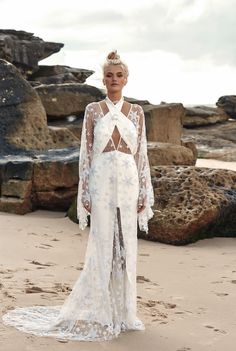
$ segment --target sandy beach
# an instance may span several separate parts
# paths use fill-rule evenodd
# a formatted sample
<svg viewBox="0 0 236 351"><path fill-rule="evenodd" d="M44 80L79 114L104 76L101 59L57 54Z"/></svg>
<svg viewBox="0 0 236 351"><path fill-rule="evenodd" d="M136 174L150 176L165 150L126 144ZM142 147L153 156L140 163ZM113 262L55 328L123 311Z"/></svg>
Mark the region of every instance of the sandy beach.
<svg viewBox="0 0 236 351"><path fill-rule="evenodd" d="M99 351L103 350L116 351L122 350L175 351L235 351L236 313L236 247L234 238L214 238L201 240L196 243L181 247L139 240L138 245L137 285L138 289L138 315L146 325L146 331L122 333L117 339L106 342L62 342L58 339L38 337L17 331L15 328L6 326L0 323L0 351L39 351L47 349L51 351L65 351L84 350ZM40 210L23 216L0 212L0 289L1 315L8 309L18 306L43 305L57 305L63 302L82 270L88 235L88 229L80 231L77 224L70 221L63 212L44 211ZM209 160L198 160L197 166L236 169L236 164Z"/></svg>

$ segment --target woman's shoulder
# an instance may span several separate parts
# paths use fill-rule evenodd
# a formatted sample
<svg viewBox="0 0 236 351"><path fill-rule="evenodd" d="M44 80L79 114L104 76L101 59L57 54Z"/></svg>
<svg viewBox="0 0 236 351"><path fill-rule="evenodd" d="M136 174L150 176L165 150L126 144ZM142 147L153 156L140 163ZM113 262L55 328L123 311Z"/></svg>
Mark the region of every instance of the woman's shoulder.
<svg viewBox="0 0 236 351"><path fill-rule="evenodd" d="M94 108L99 106L99 102L97 101L92 101L94 102L90 102L90 103L86 105L86 109L90 110Z"/></svg>
<svg viewBox="0 0 236 351"><path fill-rule="evenodd" d="M90 112L95 111L99 108L99 102L92 102L86 105L86 110Z"/></svg>
<svg viewBox="0 0 236 351"><path fill-rule="evenodd" d="M138 113L136 114L140 114L139 115L144 113L142 106L136 103L130 103L131 105L131 109L132 111Z"/></svg>

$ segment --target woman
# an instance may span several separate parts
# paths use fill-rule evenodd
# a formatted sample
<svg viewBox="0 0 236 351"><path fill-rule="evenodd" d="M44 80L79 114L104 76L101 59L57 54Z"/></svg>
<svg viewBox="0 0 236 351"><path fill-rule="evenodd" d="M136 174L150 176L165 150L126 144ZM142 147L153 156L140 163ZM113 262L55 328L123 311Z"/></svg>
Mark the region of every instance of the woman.
<svg viewBox="0 0 236 351"><path fill-rule="evenodd" d="M147 151L145 120L142 108L138 105L125 102L122 95L122 89L126 85L128 76L128 67L121 61L116 51L109 54L103 68L104 74L103 81L107 90L107 96L105 100L87 105L84 118L81 139L79 167L79 181L77 203L77 212L80 228L84 229L87 225L87 216L91 215L90 229L83 271L66 300L62 306L36 306L25 308L17 308L3 316L4 322L26 332L44 336L52 336L63 339L95 341L108 340L118 336L121 331L130 330L142 330L146 328L136 315L136 268L137 246L137 219L141 230L148 231L148 221L153 215L151 207L154 202Z"/></svg>

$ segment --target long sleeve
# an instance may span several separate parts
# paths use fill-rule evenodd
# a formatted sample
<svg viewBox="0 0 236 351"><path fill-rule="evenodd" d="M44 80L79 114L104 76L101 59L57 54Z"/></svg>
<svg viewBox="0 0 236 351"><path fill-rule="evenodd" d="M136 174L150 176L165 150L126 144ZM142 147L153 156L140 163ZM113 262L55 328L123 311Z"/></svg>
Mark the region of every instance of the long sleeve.
<svg viewBox="0 0 236 351"><path fill-rule="evenodd" d="M82 129L81 138L80 152L79 161L79 181L78 185L77 206L77 217L79 221L79 226L82 230L87 226L89 213L84 206L85 202L90 203L89 184L89 176L92 158L93 150L93 139L94 117L92 104L88 104L85 111Z"/></svg>
<svg viewBox="0 0 236 351"><path fill-rule="evenodd" d="M151 182L150 167L148 158L147 153L147 144L146 131L145 118L143 110L141 106L139 106L138 111L139 118L138 135L138 146L137 151L135 155L135 159L138 171L139 179L139 194L138 203L141 204L143 203L145 205L145 209L138 213L138 217L139 229L148 233L148 220L153 217L153 212L151 208L154 204L154 196L153 187Z"/></svg>

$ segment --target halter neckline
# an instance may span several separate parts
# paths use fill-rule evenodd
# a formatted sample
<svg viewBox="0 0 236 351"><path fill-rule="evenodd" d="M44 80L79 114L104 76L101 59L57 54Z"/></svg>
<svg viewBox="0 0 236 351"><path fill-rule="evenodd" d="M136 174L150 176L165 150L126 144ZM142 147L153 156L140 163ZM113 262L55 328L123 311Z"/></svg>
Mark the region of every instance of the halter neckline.
<svg viewBox="0 0 236 351"><path fill-rule="evenodd" d="M108 105L109 106L113 108L117 109L121 111L122 106L124 101L124 97L122 96L120 100L115 104L110 99L107 95L105 99Z"/></svg>

